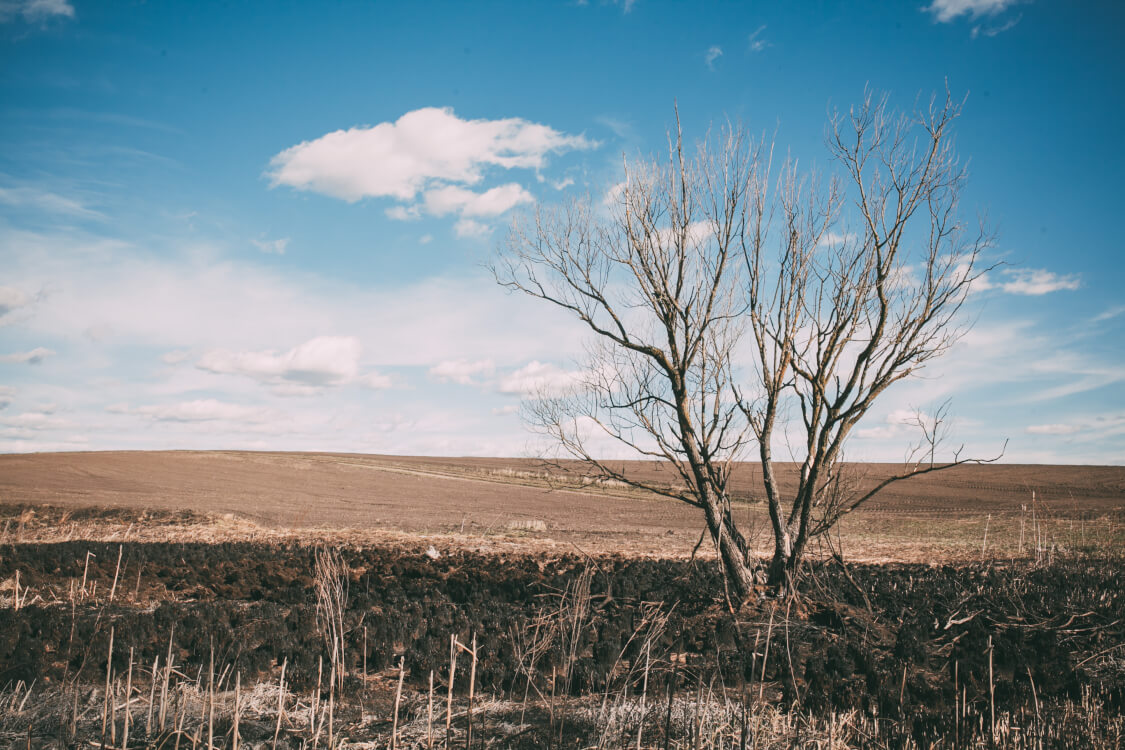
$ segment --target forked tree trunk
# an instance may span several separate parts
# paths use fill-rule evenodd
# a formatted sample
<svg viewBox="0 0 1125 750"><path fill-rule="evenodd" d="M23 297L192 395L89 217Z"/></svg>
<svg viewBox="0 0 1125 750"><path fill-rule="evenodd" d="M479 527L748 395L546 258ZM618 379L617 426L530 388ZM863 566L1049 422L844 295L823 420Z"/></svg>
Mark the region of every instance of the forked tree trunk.
<svg viewBox="0 0 1125 750"><path fill-rule="evenodd" d="M705 509L708 527L717 550L725 579L730 589L731 603L736 607L756 597L756 590L758 565L740 533L734 525L729 513L725 513L714 503L709 503Z"/></svg>

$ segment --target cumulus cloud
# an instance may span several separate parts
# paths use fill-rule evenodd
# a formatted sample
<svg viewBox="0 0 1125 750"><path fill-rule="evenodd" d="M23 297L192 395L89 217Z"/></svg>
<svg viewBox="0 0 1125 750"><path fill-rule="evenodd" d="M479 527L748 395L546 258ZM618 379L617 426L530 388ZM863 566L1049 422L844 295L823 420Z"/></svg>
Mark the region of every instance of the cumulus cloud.
<svg viewBox="0 0 1125 750"><path fill-rule="evenodd" d="M57 17L74 18L75 10L68 0L0 0L0 22L7 22L19 17L30 23L45 21Z"/></svg>
<svg viewBox="0 0 1125 750"><path fill-rule="evenodd" d="M43 347L39 347L25 352L18 352L4 355L0 355L0 363L23 363L35 365L41 364L46 358L56 353L54 351Z"/></svg>
<svg viewBox="0 0 1125 750"><path fill-rule="evenodd" d="M15 393L15 389L10 386L0 385L0 410L7 408L12 403Z"/></svg>
<svg viewBox="0 0 1125 750"><path fill-rule="evenodd" d="M325 336L312 339L288 351L234 352L218 349L205 352L195 365L202 370L220 374L237 374L268 383L279 384L289 382L312 387L339 385L355 380L360 372L358 362L362 349L358 338L342 336Z"/></svg>
<svg viewBox="0 0 1125 750"><path fill-rule="evenodd" d="M440 382L452 382L464 385L478 384L477 377L488 377L492 375L495 369L494 362L490 359L478 360L457 359L443 361L429 369L429 374Z"/></svg>
<svg viewBox="0 0 1125 750"><path fill-rule="evenodd" d="M509 183L478 193L456 186L447 186L430 190L425 193L424 202L427 213L439 216L455 213L465 217L494 217L506 212L517 205L534 202L534 197L519 184Z"/></svg>
<svg viewBox="0 0 1125 750"><path fill-rule="evenodd" d="M567 135L547 126L518 118L465 120L456 116L452 109L431 107L408 112L396 121L338 131L292 146L273 157L269 175L274 185L285 185L353 202L366 197L389 197L408 202L433 183L478 184L489 167L542 169L549 154L592 147L596 144L582 136Z"/></svg>
<svg viewBox="0 0 1125 750"><path fill-rule="evenodd" d="M562 392L572 388L582 381L585 373L581 371L569 371L552 364L533 360L526 365L501 378L497 388L500 393L530 396Z"/></svg>
<svg viewBox="0 0 1125 750"><path fill-rule="evenodd" d="M934 0L924 10L930 12L938 23L947 23L963 15L968 15L974 18L997 15L1019 0Z"/></svg>

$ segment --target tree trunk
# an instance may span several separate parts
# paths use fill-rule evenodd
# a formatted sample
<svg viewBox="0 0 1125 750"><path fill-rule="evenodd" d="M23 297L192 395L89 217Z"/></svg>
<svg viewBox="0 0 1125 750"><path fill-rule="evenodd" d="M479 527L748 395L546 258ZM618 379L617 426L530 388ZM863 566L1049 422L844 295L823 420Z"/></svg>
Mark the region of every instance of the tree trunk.
<svg viewBox="0 0 1125 750"><path fill-rule="evenodd" d="M779 594L787 592L791 582L791 562L794 557L778 547L775 551L768 569L766 584L770 591Z"/></svg>
<svg viewBox="0 0 1125 750"><path fill-rule="evenodd" d="M724 513L712 502L707 505L705 511L709 530L717 549L724 576L730 589L733 605L738 606L755 597L756 571L757 566L746 549L745 543L729 515Z"/></svg>

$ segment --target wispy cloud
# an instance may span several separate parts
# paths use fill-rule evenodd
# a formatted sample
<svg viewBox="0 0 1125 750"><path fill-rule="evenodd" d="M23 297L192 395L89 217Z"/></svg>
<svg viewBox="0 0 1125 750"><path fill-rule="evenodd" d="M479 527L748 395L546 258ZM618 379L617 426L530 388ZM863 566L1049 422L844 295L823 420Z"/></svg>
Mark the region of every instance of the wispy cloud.
<svg viewBox="0 0 1125 750"><path fill-rule="evenodd" d="M15 363L36 365L40 364L47 358L55 354L55 351L42 347L37 347L29 351L0 355L0 363Z"/></svg>
<svg viewBox="0 0 1125 750"><path fill-rule="evenodd" d="M938 23L947 23L963 15L967 15L973 18L989 15L997 15L1020 0L934 0L924 10L931 13Z"/></svg>
<svg viewBox="0 0 1125 750"><path fill-rule="evenodd" d="M1081 285L1080 277L1076 274L1058 274L1045 269L1016 269L1003 269L1002 274L1009 280L996 283L986 275L973 282L973 291L984 291L995 289L1013 294L1037 296L1059 291L1076 291Z"/></svg>
<svg viewBox="0 0 1125 750"><path fill-rule="evenodd" d="M491 376L495 370L495 364L491 359L477 360L458 359L443 361L429 369L429 374L440 382L452 382L464 385L480 384L478 378Z"/></svg>
<svg viewBox="0 0 1125 750"><path fill-rule="evenodd" d="M8 320L10 315L30 304L32 298L20 289L14 287L4 286L0 286L0 325L2 325Z"/></svg>
<svg viewBox="0 0 1125 750"><path fill-rule="evenodd" d="M1042 269L1014 269L1007 272L1013 279L1002 284L1001 288L1008 293L1037 296L1057 291L1066 290L1070 291L1077 290L1081 286L1079 277L1073 274L1061 275Z"/></svg>
<svg viewBox="0 0 1125 750"><path fill-rule="evenodd" d="M106 408L107 412L115 414L130 414L142 416L156 421L177 422L203 422L216 421L261 422L271 418L270 410L225 402L214 399L197 399L178 403L132 407L127 404L115 404Z"/></svg>
<svg viewBox="0 0 1125 750"><path fill-rule="evenodd" d="M1016 26L1022 19L1022 14L1021 14L1001 24L992 26L984 25L977 25L973 27L971 35L974 39L982 35L988 37L994 37Z"/></svg>
<svg viewBox="0 0 1125 750"><path fill-rule="evenodd" d="M1039 435L1070 435L1083 430L1082 426L1073 424L1041 424L1039 425L1031 425L1025 428L1026 434Z"/></svg>
<svg viewBox="0 0 1125 750"><path fill-rule="evenodd" d="M748 47L751 52L757 53L763 51L772 44L761 35L766 30L767 26L763 24L748 36Z"/></svg>
<svg viewBox="0 0 1125 750"><path fill-rule="evenodd" d="M454 230L457 236L463 238L484 238L489 236L492 230L489 226L480 222L466 218L462 218L455 223Z"/></svg>
<svg viewBox="0 0 1125 750"><path fill-rule="evenodd" d="M533 396L564 391L575 386L582 380L586 372L566 370L554 364L534 360L501 378L498 385L498 392L526 396Z"/></svg>
<svg viewBox="0 0 1125 750"><path fill-rule="evenodd" d="M252 239L251 243L264 253L271 254L284 254L290 242L290 238L286 237L272 240L260 239Z"/></svg>
<svg viewBox="0 0 1125 750"><path fill-rule="evenodd" d="M1091 319L1091 323L1098 323L1117 318L1124 314L1125 314L1125 305L1119 305L1110 308L1097 315Z"/></svg>
<svg viewBox="0 0 1125 750"><path fill-rule="evenodd" d="M75 9L68 0L0 0L0 22L9 22L18 18L30 23L41 22L56 18L73 18L75 14Z"/></svg>
<svg viewBox="0 0 1125 750"><path fill-rule="evenodd" d="M37 210L42 212L88 219L104 220L105 216L101 212L91 209L80 201L51 191L29 186L7 187L0 186L0 203L17 208Z"/></svg>
<svg viewBox="0 0 1125 750"><path fill-rule="evenodd" d="M714 70L714 63L723 55L723 51L721 47L713 44L707 51L705 55L705 61L709 69Z"/></svg>

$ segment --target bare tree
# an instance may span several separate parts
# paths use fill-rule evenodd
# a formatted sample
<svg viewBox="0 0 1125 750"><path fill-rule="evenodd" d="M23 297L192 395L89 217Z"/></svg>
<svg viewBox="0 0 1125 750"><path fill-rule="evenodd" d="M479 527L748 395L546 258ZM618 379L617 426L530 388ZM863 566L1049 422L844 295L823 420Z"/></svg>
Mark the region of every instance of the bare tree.
<svg viewBox="0 0 1125 750"><path fill-rule="evenodd" d="M677 499L701 509L733 594L744 600L761 581L785 589L798 570L809 542L893 481L971 461L967 459L907 470L865 491L840 469L848 434L886 389L944 352L965 332L960 313L989 237L982 231L968 233L956 217L964 174L951 149L951 127L960 109L948 98L910 116L892 116L884 100L868 95L860 106L832 119L827 145L844 175L823 183L812 175L803 178L790 160L772 176L772 149L735 126L703 142L689 158L677 126L667 161L628 165L608 217L590 198L515 220L493 270L499 283L570 311L594 333L585 376L565 394L541 395L527 404L527 415L568 455L579 459L595 474ZM769 567L753 556L733 519L728 485L732 465L756 445L775 544ZM603 460L601 438L671 466L676 482L643 482ZM784 498L774 468L775 443L796 442L793 458L802 465L796 493Z"/></svg>
<svg viewBox="0 0 1125 750"><path fill-rule="evenodd" d="M844 175L822 191L802 184L791 166L783 173L776 201L781 227L768 226L768 213L747 246L748 317L759 360L758 394L740 399L757 439L775 547L768 578L771 586L786 587L799 567L811 538L824 532L890 484L915 475L980 460L956 458L921 470L917 465L866 490L849 480L840 463L849 433L885 391L949 349L966 331L960 312L974 280L982 273L980 258L990 239L982 227L970 231L957 217L965 174L952 149L952 126L961 109L948 95L909 115L890 113L886 99L867 94L862 104L832 118L827 145ZM784 499L777 482L772 451L781 415L788 406L801 413L797 434L802 443L795 458L801 465L796 492Z"/></svg>
<svg viewBox="0 0 1125 750"><path fill-rule="evenodd" d="M754 582L754 562L732 516L728 485L731 466L750 438L744 414L733 397L732 363L743 326L741 256L748 199L759 191L762 142L751 142L739 131L729 130L713 153L705 143L689 159L678 131L671 140L667 162L630 165L608 216L590 199L536 211L532 218L514 222L494 270L499 283L569 310L595 334L584 379L566 394L542 395L527 405L530 421L598 475L680 500L701 510L731 586L739 599L750 595ZM643 482L602 460L594 446L604 438L642 457L653 458L671 467L675 480L667 484Z"/></svg>

